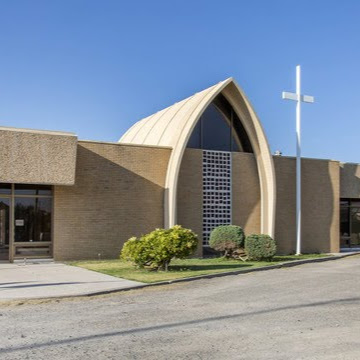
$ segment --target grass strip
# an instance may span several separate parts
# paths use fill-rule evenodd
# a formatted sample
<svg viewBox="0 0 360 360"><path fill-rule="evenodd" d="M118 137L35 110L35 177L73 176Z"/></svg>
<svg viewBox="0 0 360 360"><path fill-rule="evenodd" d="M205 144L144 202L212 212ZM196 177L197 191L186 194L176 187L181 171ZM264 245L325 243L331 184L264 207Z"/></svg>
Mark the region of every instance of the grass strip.
<svg viewBox="0 0 360 360"><path fill-rule="evenodd" d="M280 263L290 261L316 258L330 256L326 254L309 254L297 256L295 255L279 256L275 256L272 261L268 262L245 261L220 258L208 258L176 259L172 260L168 272L162 271L152 271L145 269L137 269L131 263L121 260L106 260L82 261L70 262L69 265L76 266L113 276L145 283L152 283L190 277L227 272L279 264Z"/></svg>

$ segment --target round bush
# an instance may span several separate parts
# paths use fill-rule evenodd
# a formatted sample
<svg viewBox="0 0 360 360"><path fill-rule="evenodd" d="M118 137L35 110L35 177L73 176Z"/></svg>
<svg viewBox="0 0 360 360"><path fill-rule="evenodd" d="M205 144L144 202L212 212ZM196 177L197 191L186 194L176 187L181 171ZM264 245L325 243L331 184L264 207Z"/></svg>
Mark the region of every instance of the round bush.
<svg viewBox="0 0 360 360"><path fill-rule="evenodd" d="M236 250L244 247L244 243L245 235L243 230L240 226L232 225L224 225L214 228L211 232L209 242L210 247L217 251L223 252L226 257L232 256L233 252Z"/></svg>
<svg viewBox="0 0 360 360"><path fill-rule="evenodd" d="M275 240L268 235L263 234L257 235L258 234L253 234L246 237L245 244L245 251L249 259L250 260L261 261L265 260L266 261L270 261L276 253L276 245Z"/></svg>
<svg viewBox="0 0 360 360"><path fill-rule="evenodd" d="M144 267L148 266L153 268L167 270L170 262L172 258L184 258L190 256L196 249L198 242L197 235L190 230L177 225L169 229L157 229L139 238L130 238L124 245L121 254L121 258L132 262L139 267Z"/></svg>
<svg viewBox="0 0 360 360"><path fill-rule="evenodd" d="M133 262L136 266L143 267L150 264L149 259L150 261L150 249L149 244L147 244L140 238L133 237L124 243L121 253L120 257L125 260Z"/></svg>

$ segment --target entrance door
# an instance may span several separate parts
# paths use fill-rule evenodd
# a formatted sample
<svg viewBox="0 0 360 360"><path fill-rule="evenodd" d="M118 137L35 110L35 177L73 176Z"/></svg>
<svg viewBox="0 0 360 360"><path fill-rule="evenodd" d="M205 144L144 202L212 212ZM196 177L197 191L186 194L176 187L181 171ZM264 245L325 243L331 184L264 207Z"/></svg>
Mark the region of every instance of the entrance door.
<svg viewBox="0 0 360 360"><path fill-rule="evenodd" d="M340 248L344 249L347 248L360 248L360 199L341 199L340 206Z"/></svg>
<svg viewBox="0 0 360 360"><path fill-rule="evenodd" d="M360 246L360 207L351 207L350 210L351 231L350 234L350 247L354 247L359 248Z"/></svg>
<svg viewBox="0 0 360 360"><path fill-rule="evenodd" d="M52 206L52 197L28 196L17 196L15 192L14 209L15 224L14 243L14 258L32 258L51 257L51 228Z"/></svg>
<svg viewBox="0 0 360 360"><path fill-rule="evenodd" d="M10 230L10 199L8 198L1 198L0 196L0 260L9 260L9 250Z"/></svg>

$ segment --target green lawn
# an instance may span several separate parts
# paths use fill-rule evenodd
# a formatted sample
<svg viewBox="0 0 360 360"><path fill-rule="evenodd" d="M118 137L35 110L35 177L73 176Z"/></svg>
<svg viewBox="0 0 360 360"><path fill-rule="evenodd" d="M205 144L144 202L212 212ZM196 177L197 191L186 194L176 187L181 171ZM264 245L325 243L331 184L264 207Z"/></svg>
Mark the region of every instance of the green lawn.
<svg viewBox="0 0 360 360"><path fill-rule="evenodd" d="M222 258L198 259L200 258L179 260L173 260L170 265L168 272L161 271L157 272L143 269L136 269L131 263L121 260L84 261L72 262L70 264L106 274L131 280L147 283L159 282L207 274L212 274L233 271L277 264L282 262L328 256L324 254L311 254L298 256L293 255L287 256L277 256L270 262L256 262L248 261L244 262L240 260L230 260Z"/></svg>

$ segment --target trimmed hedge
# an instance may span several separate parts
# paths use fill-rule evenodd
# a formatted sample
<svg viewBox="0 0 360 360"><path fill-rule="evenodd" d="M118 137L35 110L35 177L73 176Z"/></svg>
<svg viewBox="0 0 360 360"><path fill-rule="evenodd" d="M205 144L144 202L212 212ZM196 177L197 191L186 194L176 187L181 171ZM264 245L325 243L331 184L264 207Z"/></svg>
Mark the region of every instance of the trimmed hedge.
<svg viewBox="0 0 360 360"><path fill-rule="evenodd" d="M270 261L276 253L276 245L275 240L268 235L262 234L256 235L258 234L253 234L246 237L245 244L245 251L249 259L250 260L261 261L265 260L266 261Z"/></svg>
<svg viewBox="0 0 360 360"><path fill-rule="evenodd" d="M244 247L245 234L243 230L240 226L232 225L222 225L215 228L211 231L209 242L210 247L217 251L223 252L225 257L231 257L235 251L239 249Z"/></svg>
<svg viewBox="0 0 360 360"><path fill-rule="evenodd" d="M128 261L132 262L139 267L148 267L167 271L172 258L185 258L193 254L197 247L198 241L197 235L190 230L177 225L169 229L157 229L139 238L134 237L130 238L124 245L120 257Z"/></svg>

